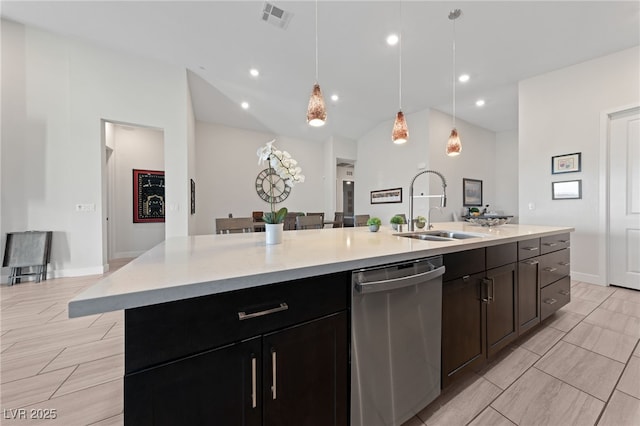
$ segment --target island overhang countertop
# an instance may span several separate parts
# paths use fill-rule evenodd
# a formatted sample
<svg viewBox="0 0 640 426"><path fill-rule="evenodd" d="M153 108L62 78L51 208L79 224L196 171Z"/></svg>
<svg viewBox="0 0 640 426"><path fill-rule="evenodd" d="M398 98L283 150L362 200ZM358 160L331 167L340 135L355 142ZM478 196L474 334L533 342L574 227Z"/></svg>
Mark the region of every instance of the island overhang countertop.
<svg viewBox="0 0 640 426"><path fill-rule="evenodd" d="M169 238L73 298L69 303L69 317L76 317L150 305L254 287L303 278L386 264L401 261L570 232L575 228L532 225L509 224L496 227L482 227L462 222L434 223L434 229L458 231L485 235L481 237L449 241L425 241L398 236L391 227L383 227L377 232L370 232L368 227L342 228L315 230L287 231L282 244L266 245L264 233L189 236Z"/></svg>

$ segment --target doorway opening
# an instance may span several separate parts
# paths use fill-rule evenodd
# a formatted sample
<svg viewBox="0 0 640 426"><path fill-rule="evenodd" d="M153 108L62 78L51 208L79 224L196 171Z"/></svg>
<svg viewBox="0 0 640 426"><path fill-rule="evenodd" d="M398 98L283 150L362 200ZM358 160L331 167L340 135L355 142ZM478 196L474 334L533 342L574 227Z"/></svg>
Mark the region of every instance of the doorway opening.
<svg viewBox="0 0 640 426"><path fill-rule="evenodd" d="M336 212L343 212L343 225L347 227L350 226L354 226L355 206L355 186L354 161L351 160L337 159L336 166Z"/></svg>

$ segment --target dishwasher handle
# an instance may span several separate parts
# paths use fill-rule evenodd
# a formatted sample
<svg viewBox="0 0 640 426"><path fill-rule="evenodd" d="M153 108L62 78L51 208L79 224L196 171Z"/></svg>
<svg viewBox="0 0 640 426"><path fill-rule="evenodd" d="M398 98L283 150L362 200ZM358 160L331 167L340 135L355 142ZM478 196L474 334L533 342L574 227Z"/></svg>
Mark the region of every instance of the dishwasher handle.
<svg viewBox="0 0 640 426"><path fill-rule="evenodd" d="M412 286L421 283L440 277L445 273L445 266L441 266L437 268L426 272L408 276L385 280L366 282L361 283L356 281L355 288L359 293L364 294L386 291Z"/></svg>

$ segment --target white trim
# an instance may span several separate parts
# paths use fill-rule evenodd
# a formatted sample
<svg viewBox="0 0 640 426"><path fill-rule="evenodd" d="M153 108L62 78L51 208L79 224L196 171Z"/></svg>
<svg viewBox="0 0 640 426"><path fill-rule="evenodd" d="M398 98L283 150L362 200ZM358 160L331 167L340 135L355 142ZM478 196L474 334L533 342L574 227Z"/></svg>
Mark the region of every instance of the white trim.
<svg viewBox="0 0 640 426"><path fill-rule="evenodd" d="M592 283L608 286L610 281L609 266L609 238L610 228L609 205L609 135L610 123L612 116L636 109L640 109L640 103L634 103L602 111L600 115L600 158L599 183L601 190L599 194L599 205L601 214L599 216L599 246L604 248L604 252L599 256L598 269L600 272L601 280Z"/></svg>
<svg viewBox="0 0 640 426"><path fill-rule="evenodd" d="M608 286L607 282L604 279L602 275L598 275L581 273L573 271L571 271L571 281L578 281L597 285L604 286Z"/></svg>

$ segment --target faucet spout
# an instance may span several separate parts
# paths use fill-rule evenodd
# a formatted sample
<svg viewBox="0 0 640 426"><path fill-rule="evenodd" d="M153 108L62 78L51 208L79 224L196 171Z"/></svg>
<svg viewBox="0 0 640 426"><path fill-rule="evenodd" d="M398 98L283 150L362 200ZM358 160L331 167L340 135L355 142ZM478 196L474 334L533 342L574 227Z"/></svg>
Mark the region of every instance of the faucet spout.
<svg viewBox="0 0 640 426"><path fill-rule="evenodd" d="M414 231L413 212L414 185L417 178L422 175L429 173L437 175L441 179L442 183L442 194L435 197L440 197L441 201L440 206L442 208L446 207L446 186L447 186L445 177L439 172L432 170L425 170L416 174L413 178L410 184L409 199L409 210L410 208L409 217L409 231Z"/></svg>

